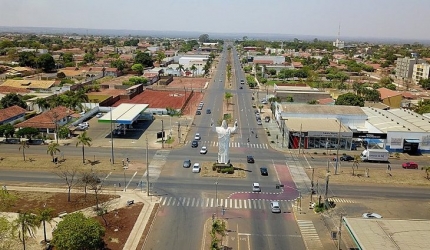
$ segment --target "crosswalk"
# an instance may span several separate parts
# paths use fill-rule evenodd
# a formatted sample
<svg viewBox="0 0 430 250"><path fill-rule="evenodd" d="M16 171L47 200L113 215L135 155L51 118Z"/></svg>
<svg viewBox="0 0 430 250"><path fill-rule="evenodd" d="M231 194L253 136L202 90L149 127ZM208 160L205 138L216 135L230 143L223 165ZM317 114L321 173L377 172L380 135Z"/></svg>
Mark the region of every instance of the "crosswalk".
<svg viewBox="0 0 430 250"><path fill-rule="evenodd" d="M297 220L298 225L300 229L301 233L307 249L310 250L323 249L323 246L316 230L312 221L308 220Z"/></svg>
<svg viewBox="0 0 430 250"><path fill-rule="evenodd" d="M238 142L230 142L229 145L230 148L252 148L267 149L269 148L268 144L260 143L256 143ZM199 141L199 146L216 147L218 147L218 141ZM192 141L186 141L185 144L187 145L191 144Z"/></svg>
<svg viewBox="0 0 430 250"><path fill-rule="evenodd" d="M264 209L262 210L270 209L270 200L262 199L243 199L245 200L237 199L218 199L218 204L216 198L207 198L185 197L161 197L160 202L160 206L179 206L207 208L219 207L223 207L227 209ZM294 201L281 200L283 201L279 201L282 210L286 211L290 211L293 207Z"/></svg>
<svg viewBox="0 0 430 250"><path fill-rule="evenodd" d="M336 203L355 203L355 201L347 199L341 198L328 198L329 201L332 201Z"/></svg>

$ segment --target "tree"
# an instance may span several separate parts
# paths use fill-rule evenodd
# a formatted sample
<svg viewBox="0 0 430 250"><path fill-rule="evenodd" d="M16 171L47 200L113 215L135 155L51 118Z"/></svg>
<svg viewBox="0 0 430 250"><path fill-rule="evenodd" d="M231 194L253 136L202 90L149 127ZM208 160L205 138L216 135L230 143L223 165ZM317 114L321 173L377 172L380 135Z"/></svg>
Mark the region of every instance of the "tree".
<svg viewBox="0 0 430 250"><path fill-rule="evenodd" d="M72 201L71 200L71 191L72 187L76 185L78 181L78 180L76 177L77 170L74 168L71 169L65 168L61 169L56 173L59 177L65 181L68 188L68 202Z"/></svg>
<svg viewBox="0 0 430 250"><path fill-rule="evenodd" d="M274 69L269 69L268 73L269 73L270 76L274 79L276 75L277 71Z"/></svg>
<svg viewBox="0 0 430 250"><path fill-rule="evenodd" d="M2 216L0 216L0 249L12 249L12 239L14 234L13 225L12 223L8 221L8 219Z"/></svg>
<svg viewBox="0 0 430 250"><path fill-rule="evenodd" d="M41 69L45 72L49 72L53 70L56 66L54 58L49 54L41 54L37 59L37 61L38 67L43 68Z"/></svg>
<svg viewBox="0 0 430 250"><path fill-rule="evenodd" d="M63 220L59 222L57 227L53 233L53 238L52 242L56 249L63 250L97 249L102 249L104 245L103 237L105 234L105 230L99 222L92 218L85 217L83 213L79 212L65 216Z"/></svg>
<svg viewBox="0 0 430 250"><path fill-rule="evenodd" d="M13 125L9 124L3 124L5 125L0 125L0 135L1 135L7 138L8 137L12 137L15 132L15 127L14 129Z"/></svg>
<svg viewBox="0 0 430 250"><path fill-rule="evenodd" d="M3 211L8 209L13 206L17 198L14 194L10 193L7 189L3 188L0 191L0 210L2 210Z"/></svg>
<svg viewBox="0 0 430 250"><path fill-rule="evenodd" d="M85 165L85 156L84 147L86 146L90 147L92 139L91 138L87 136L87 131L85 131L77 137L78 141L77 140L76 147L79 147L77 146L82 145L82 150L83 162Z"/></svg>
<svg viewBox="0 0 430 250"><path fill-rule="evenodd" d="M190 68L190 69L193 73L193 77L197 76L195 74L195 73L197 69L197 67L193 64Z"/></svg>
<svg viewBox="0 0 430 250"><path fill-rule="evenodd" d="M87 188L88 186L92 186L93 183L98 183L98 177L92 172L83 172L81 173L80 182L83 184L84 188L85 200L87 196Z"/></svg>
<svg viewBox="0 0 430 250"><path fill-rule="evenodd" d="M65 64L68 63L70 63L74 61L73 53L69 52L67 52L63 54L62 59Z"/></svg>
<svg viewBox="0 0 430 250"><path fill-rule="evenodd" d="M43 225L44 235L44 242L47 242L46 231L46 227L45 223L48 222L46 223L50 224L54 217L53 213L54 211L54 209L50 208L42 208L44 209L39 209L37 213L38 219L42 224Z"/></svg>
<svg viewBox="0 0 430 250"><path fill-rule="evenodd" d="M48 154L52 157L53 163L54 161L54 154L55 156L57 152L61 152L61 150L59 148L59 144L54 142L52 142L48 145L47 154Z"/></svg>
<svg viewBox="0 0 430 250"><path fill-rule="evenodd" d="M358 106L363 107L364 105L364 99L360 96L356 95L352 93L345 93L347 94L340 95L337 99L335 103L335 105L341 105L354 106Z"/></svg>
<svg viewBox="0 0 430 250"><path fill-rule="evenodd" d="M259 109L260 114L261 112L261 111L264 106L260 104L258 107Z"/></svg>
<svg viewBox="0 0 430 250"><path fill-rule="evenodd" d="M144 53L140 51L137 51L134 61L135 64L140 64L144 66L145 67L153 67L153 61L151 57L148 53Z"/></svg>
<svg viewBox="0 0 430 250"><path fill-rule="evenodd" d="M46 98L38 98L35 100L35 104L37 104L41 112L42 111L48 109L50 107L49 103Z"/></svg>
<svg viewBox="0 0 430 250"><path fill-rule="evenodd" d="M37 227L40 223L36 215L31 213L25 212L24 213L20 213L18 214L18 218L13 221L13 226L15 231L16 229L19 233L19 239L22 241L24 250L26 249L25 240L26 236L34 237L35 235L34 234L37 228Z"/></svg>
<svg viewBox="0 0 430 250"><path fill-rule="evenodd" d="M131 68L132 70L138 72L139 75L142 75L144 70L144 68L142 64L133 64Z"/></svg>
<svg viewBox="0 0 430 250"><path fill-rule="evenodd" d="M421 79L419 82L419 83L422 87L423 88L427 90L430 89L430 79Z"/></svg>
<svg viewBox="0 0 430 250"><path fill-rule="evenodd" d="M37 62L37 58L35 53L33 52L21 52L18 54L19 58L18 61L20 66L22 66L35 67Z"/></svg>
<svg viewBox="0 0 430 250"><path fill-rule="evenodd" d="M15 133L17 137L24 137L28 138L28 137L32 138L34 136L38 135L39 133L38 129L30 127L24 127L26 128L22 128Z"/></svg>
<svg viewBox="0 0 430 250"><path fill-rule="evenodd" d="M148 81L148 79L144 77L133 76L128 79L128 81L124 81L123 84L124 85L132 86L135 85L142 84L146 85Z"/></svg>
<svg viewBox="0 0 430 250"><path fill-rule="evenodd" d="M156 59L159 64L161 65L163 59L166 57L164 52L162 51L157 51L156 55Z"/></svg>
<svg viewBox="0 0 430 250"><path fill-rule="evenodd" d="M96 59L94 53L85 53L84 57L83 59L84 63L91 63L95 61Z"/></svg>
<svg viewBox="0 0 430 250"><path fill-rule="evenodd" d="M225 92L224 98L225 98L227 105L227 109L228 111L229 104L229 100L234 96L229 92Z"/></svg>
<svg viewBox="0 0 430 250"><path fill-rule="evenodd" d="M179 64L177 68L175 69L179 71L182 76L182 72L184 71L184 66L185 65Z"/></svg>
<svg viewBox="0 0 430 250"><path fill-rule="evenodd" d="M111 62L110 66L116 68L120 71L123 71L126 65L126 62L120 59L118 59L116 60Z"/></svg>
<svg viewBox="0 0 430 250"><path fill-rule="evenodd" d="M209 42L209 35L207 34L203 34L199 36L199 42L203 43L208 42Z"/></svg>
<svg viewBox="0 0 430 250"><path fill-rule="evenodd" d="M3 98L2 97L0 101L2 108L7 108L16 105L21 107L25 109L27 109L27 105L24 100L23 100L21 95L14 93L7 93Z"/></svg>
<svg viewBox="0 0 430 250"><path fill-rule="evenodd" d="M23 150L22 151L24 161L26 161L25 154L25 149L30 147L29 146L27 143L27 140L22 140L20 143L19 151Z"/></svg>
<svg viewBox="0 0 430 250"><path fill-rule="evenodd" d="M430 166L426 167L425 166L426 178L428 180L430 180Z"/></svg>

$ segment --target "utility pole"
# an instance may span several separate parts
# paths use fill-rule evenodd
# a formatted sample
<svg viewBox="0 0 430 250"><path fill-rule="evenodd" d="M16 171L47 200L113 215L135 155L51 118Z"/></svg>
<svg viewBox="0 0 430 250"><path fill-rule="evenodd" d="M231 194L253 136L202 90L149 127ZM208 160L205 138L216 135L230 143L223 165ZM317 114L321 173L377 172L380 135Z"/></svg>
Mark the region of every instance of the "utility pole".
<svg viewBox="0 0 430 250"><path fill-rule="evenodd" d="M339 156L340 140L340 135L342 123L343 122L339 121L339 128L337 144L336 158L335 169L335 175L339 174L338 173L339 163Z"/></svg>
<svg viewBox="0 0 430 250"><path fill-rule="evenodd" d="M329 178L330 174L328 172L326 175L325 193L324 196L324 202L327 209L328 206L328 196L327 198L328 194Z"/></svg>
<svg viewBox="0 0 430 250"><path fill-rule="evenodd" d="M113 124L112 117L112 108L110 108L110 128L111 132L110 130L111 138L111 161L112 159L111 163L114 164L114 149L113 132L113 127L112 122Z"/></svg>
<svg viewBox="0 0 430 250"><path fill-rule="evenodd" d="M180 121L178 121L178 143L180 144L181 137L180 128Z"/></svg>
<svg viewBox="0 0 430 250"><path fill-rule="evenodd" d="M302 125L301 123L300 130L299 137L300 135L299 140L299 153L298 151L299 155L301 151L302 139Z"/></svg>
<svg viewBox="0 0 430 250"><path fill-rule="evenodd" d="M162 147L164 150L164 131L163 120L161 120L162 129L161 133L162 131Z"/></svg>
<svg viewBox="0 0 430 250"><path fill-rule="evenodd" d="M311 183L311 202L313 201L312 197L313 199L314 187L314 170L316 169L312 168Z"/></svg>
<svg viewBox="0 0 430 250"><path fill-rule="evenodd" d="M149 167L148 152L148 140L146 135L146 165L147 169L146 173L147 185L147 196L149 196Z"/></svg>
<svg viewBox="0 0 430 250"><path fill-rule="evenodd" d="M341 239L341 231L343 218L343 214L341 214L340 217L340 221L338 233L338 245L337 249L340 250L341 248L340 249Z"/></svg>

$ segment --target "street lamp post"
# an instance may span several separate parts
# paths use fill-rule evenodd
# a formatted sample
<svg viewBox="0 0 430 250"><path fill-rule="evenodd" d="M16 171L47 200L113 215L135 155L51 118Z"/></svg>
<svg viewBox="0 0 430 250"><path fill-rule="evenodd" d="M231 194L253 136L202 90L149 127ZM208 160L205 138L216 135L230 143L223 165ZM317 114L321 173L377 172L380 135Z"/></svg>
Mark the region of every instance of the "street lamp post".
<svg viewBox="0 0 430 250"><path fill-rule="evenodd" d="M218 182L215 182L216 190L216 217L218 217L217 210L218 206L217 191Z"/></svg>
<svg viewBox="0 0 430 250"><path fill-rule="evenodd" d="M146 173L147 185L147 196L149 196L149 169L148 154L148 140L146 136L146 165L147 169Z"/></svg>
<svg viewBox="0 0 430 250"><path fill-rule="evenodd" d="M110 123L111 145L111 163L114 164L114 148L113 150L114 146L113 138L112 117L112 108L110 108Z"/></svg>

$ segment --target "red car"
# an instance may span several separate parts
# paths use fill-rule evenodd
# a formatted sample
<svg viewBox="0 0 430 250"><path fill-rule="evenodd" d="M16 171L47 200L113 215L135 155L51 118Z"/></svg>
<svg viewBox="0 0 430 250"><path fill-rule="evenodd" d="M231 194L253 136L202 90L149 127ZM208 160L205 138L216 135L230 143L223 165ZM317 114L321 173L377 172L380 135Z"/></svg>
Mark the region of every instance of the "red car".
<svg viewBox="0 0 430 250"><path fill-rule="evenodd" d="M407 163L403 163L402 166L404 169L418 169L418 164L414 162L405 162Z"/></svg>

